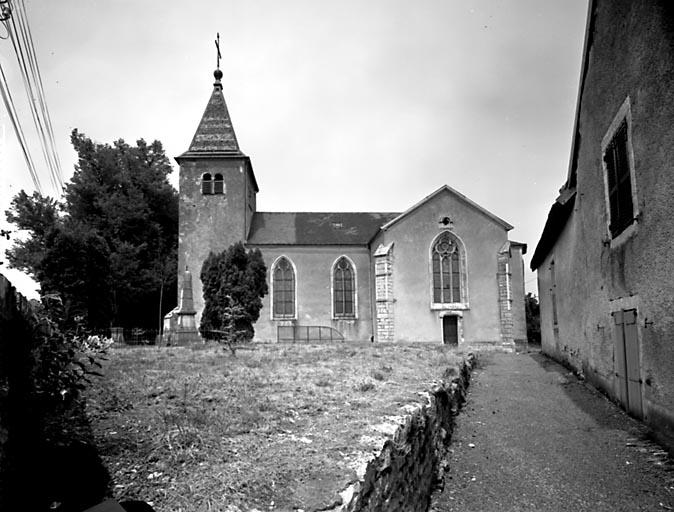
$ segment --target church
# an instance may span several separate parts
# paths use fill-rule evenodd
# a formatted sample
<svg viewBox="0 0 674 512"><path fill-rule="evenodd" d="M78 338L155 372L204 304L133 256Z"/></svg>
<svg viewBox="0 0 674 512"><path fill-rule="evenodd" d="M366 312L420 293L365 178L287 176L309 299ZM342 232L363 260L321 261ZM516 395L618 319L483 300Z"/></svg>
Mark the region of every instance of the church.
<svg viewBox="0 0 674 512"><path fill-rule="evenodd" d="M256 199L259 188L250 158L240 150L222 90L222 73L218 68L210 98L188 150L176 158L179 165L179 306L172 313L177 330L196 330L204 305L199 272L210 251L219 252L239 241L262 252L267 268L269 294L263 298L263 307L255 327L255 341L275 342L342 341L405 342L433 342L460 346L484 345L513 348L515 341L526 341L523 256L527 245L507 239L511 225L445 184L403 212L258 212Z"/></svg>

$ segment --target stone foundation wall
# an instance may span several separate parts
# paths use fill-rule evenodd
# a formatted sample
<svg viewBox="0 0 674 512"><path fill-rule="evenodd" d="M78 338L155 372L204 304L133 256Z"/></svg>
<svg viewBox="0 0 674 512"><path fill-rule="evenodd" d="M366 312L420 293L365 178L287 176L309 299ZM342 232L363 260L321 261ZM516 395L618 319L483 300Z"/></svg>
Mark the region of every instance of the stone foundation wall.
<svg viewBox="0 0 674 512"><path fill-rule="evenodd" d="M426 393L426 402L411 409L393 435L385 443L379 455L368 463L362 479L342 492L343 504L334 512L374 512L378 511L397 512L427 512L432 491L442 486L444 471L443 459L453 431L455 417L464 402L471 371L475 363L475 357L470 354L457 371L454 367L446 373L445 378Z"/></svg>

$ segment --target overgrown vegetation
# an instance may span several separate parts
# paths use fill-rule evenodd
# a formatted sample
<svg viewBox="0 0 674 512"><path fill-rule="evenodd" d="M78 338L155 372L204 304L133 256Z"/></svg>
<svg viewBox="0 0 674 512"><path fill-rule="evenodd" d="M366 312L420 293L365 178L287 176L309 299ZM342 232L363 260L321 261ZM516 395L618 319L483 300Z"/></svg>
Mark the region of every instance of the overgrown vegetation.
<svg viewBox="0 0 674 512"><path fill-rule="evenodd" d="M530 292L525 296L525 308L527 332L527 338L529 343L536 344L541 344L540 309L538 298Z"/></svg>
<svg viewBox="0 0 674 512"><path fill-rule="evenodd" d="M160 317L175 306L175 295L163 291L176 288L178 217L178 196L167 180L171 167L160 142L147 143L141 139L132 147L121 139L110 145L96 143L74 129L70 139L78 155L78 163L71 181L66 185L63 200L58 202L35 191L31 197L22 190L15 196L6 214L7 220L26 233L25 237L18 236L7 253L10 266L26 272L39 282L42 294L58 293L63 299L65 320L73 327L76 318L89 328L106 328L112 324L127 327L157 327Z"/></svg>
<svg viewBox="0 0 674 512"><path fill-rule="evenodd" d="M457 364L459 357L441 345L376 345L365 343L356 345L253 344L237 352L237 357L214 347L199 350L177 347L159 349L151 347L114 349L109 362L104 365L106 376L88 392L88 410L101 454L111 471L116 499L147 499L160 512L202 512L238 506L243 510L322 510L334 503L336 493L356 478L356 473L374 452L379 452L386 438L382 424L398 423L404 406L425 400L419 393ZM382 374L383 380L372 376Z"/></svg>
<svg viewBox="0 0 674 512"><path fill-rule="evenodd" d="M201 320L200 331L205 339L215 339L227 345L234 355L236 346L252 340L254 333L253 325L258 319L262 304L262 298L268 291L266 280L266 268L261 252L257 249L246 251L242 243L238 242L219 254L210 253L203 264L200 275L203 285L203 293L205 305Z"/></svg>
<svg viewBox="0 0 674 512"><path fill-rule="evenodd" d="M30 310L16 310L14 301L3 296L0 348L0 509L45 511L50 510L80 510L98 503L107 493L109 477L96 454L80 394L92 377L97 376L110 341L89 335L80 326L70 327L64 323L64 308L58 297L46 297L41 304L34 301Z"/></svg>

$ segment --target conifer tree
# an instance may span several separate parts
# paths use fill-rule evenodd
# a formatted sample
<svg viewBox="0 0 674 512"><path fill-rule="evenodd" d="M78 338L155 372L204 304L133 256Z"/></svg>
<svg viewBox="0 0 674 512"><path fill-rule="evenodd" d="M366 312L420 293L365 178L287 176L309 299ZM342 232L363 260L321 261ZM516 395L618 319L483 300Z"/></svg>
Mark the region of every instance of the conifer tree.
<svg viewBox="0 0 674 512"><path fill-rule="evenodd" d="M205 338L217 338L229 344L253 340L254 332L253 324L258 320L262 304L262 297L267 294L266 269L261 252L257 249L246 251L242 243L238 242L219 254L210 253L202 267L200 276L203 284L203 293L205 305L201 320L200 331Z"/></svg>

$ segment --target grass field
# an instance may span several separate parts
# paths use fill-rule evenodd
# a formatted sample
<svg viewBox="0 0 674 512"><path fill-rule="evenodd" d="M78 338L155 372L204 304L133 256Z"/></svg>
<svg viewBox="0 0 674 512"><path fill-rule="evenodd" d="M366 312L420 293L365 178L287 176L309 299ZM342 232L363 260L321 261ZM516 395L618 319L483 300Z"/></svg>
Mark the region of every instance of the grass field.
<svg viewBox="0 0 674 512"><path fill-rule="evenodd" d="M402 407L422 401L421 394L449 368L455 368L461 357L439 345L360 344L318 345L255 344L232 355L218 346L204 349L139 347L113 349L104 368L105 377L96 381L87 393L87 411L100 452L112 475L116 499L147 499L160 512L227 510L232 505L245 510L313 510L328 507L373 454L377 454L402 412Z"/></svg>

